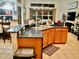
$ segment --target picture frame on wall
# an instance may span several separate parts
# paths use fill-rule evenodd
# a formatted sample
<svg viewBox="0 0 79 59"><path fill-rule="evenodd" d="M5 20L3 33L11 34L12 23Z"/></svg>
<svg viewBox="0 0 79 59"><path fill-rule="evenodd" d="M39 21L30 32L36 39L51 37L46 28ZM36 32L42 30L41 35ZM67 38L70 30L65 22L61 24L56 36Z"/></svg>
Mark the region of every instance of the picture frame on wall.
<svg viewBox="0 0 79 59"><path fill-rule="evenodd" d="M69 3L68 6L68 10L75 9L78 7L78 1L74 1L76 2Z"/></svg>

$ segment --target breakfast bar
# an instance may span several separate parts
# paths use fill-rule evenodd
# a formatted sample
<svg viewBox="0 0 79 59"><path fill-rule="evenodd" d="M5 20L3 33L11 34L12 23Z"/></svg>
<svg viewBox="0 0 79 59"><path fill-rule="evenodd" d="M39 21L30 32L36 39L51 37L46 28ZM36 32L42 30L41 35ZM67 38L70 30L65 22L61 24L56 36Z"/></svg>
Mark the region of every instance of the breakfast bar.
<svg viewBox="0 0 79 59"><path fill-rule="evenodd" d="M42 46L43 37L42 32L38 30L30 28L31 29L26 29L26 30L23 35L19 35L17 39L18 43L18 48L34 48L34 51L36 55L36 59L42 59L42 48L43 44Z"/></svg>
<svg viewBox="0 0 79 59"><path fill-rule="evenodd" d="M63 44L64 43L65 44L67 40L68 28L64 26L48 26L42 27L44 26L35 27L31 27L24 29L22 28L26 27L22 25L23 26L19 25L18 24L19 27L16 26L16 28L13 29L15 30L17 28L18 29L18 31L17 29L14 33L14 36L13 36L13 30L12 32L10 28L8 31L8 33L9 31L12 35L13 38L15 36L17 38L12 39L13 44L14 47L15 45L16 43L16 50L15 48L14 52L15 55L15 51L20 48L34 48L35 55L36 55L35 59L42 59L42 49L43 49L52 44ZM22 35L21 36L21 32L20 35L16 33L19 33L17 32L21 30L21 29L23 29ZM15 47L12 48L14 49Z"/></svg>
<svg viewBox="0 0 79 59"><path fill-rule="evenodd" d="M25 49L30 48L34 48L35 56L36 54L35 59L42 59L42 48L43 44L42 46L43 40L43 36L41 31L34 29L30 28L25 30L24 28L24 33L23 31L22 35L19 35L17 34L18 32L19 31L25 26L21 25L23 26L19 25L18 26L17 25L15 29L15 27L8 30L7 32L10 32L13 38L12 41L13 48L14 56L16 51L16 50L20 48L27 48ZM16 29L17 27L17 30L15 31L13 31ZM19 29L19 27L20 27L20 28ZM13 36L13 34L14 34L14 35ZM14 29L14 30L13 30L13 29Z"/></svg>

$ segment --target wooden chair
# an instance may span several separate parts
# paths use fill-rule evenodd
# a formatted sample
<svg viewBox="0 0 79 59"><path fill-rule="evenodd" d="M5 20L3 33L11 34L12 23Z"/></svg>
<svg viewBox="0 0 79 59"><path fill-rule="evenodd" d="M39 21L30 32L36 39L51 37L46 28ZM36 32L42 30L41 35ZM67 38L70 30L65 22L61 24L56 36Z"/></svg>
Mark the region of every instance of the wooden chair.
<svg viewBox="0 0 79 59"><path fill-rule="evenodd" d="M3 34L4 44L6 39L7 41L7 39L10 40L10 44L11 42L11 37L10 33L6 32L9 28L10 30L10 22L4 22L0 23L2 24L3 33L2 36Z"/></svg>
<svg viewBox="0 0 79 59"><path fill-rule="evenodd" d="M0 39L2 39L3 38L2 27L1 28L2 20L2 16L0 16Z"/></svg>
<svg viewBox="0 0 79 59"><path fill-rule="evenodd" d="M0 39L4 38L3 37L3 33L0 33Z"/></svg>

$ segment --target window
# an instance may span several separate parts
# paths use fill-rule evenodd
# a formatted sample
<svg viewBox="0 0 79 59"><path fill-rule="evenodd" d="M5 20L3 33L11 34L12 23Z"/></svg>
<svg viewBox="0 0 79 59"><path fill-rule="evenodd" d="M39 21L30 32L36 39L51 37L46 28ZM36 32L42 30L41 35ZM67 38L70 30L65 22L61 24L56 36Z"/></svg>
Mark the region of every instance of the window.
<svg viewBox="0 0 79 59"><path fill-rule="evenodd" d="M43 7L41 6L46 7L55 7L55 5L53 4L47 4L35 3L31 3L31 6L34 7Z"/></svg>
<svg viewBox="0 0 79 59"><path fill-rule="evenodd" d="M48 4L43 4L43 7L48 7Z"/></svg>
<svg viewBox="0 0 79 59"><path fill-rule="evenodd" d="M55 7L55 5L53 4L49 4L49 7Z"/></svg>

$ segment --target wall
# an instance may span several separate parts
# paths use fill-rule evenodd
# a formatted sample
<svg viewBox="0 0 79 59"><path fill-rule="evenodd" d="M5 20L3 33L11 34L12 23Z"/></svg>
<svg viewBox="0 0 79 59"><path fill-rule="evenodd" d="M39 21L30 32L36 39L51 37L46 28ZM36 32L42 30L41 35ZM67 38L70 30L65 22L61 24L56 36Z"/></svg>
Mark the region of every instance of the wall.
<svg viewBox="0 0 79 59"><path fill-rule="evenodd" d="M26 19L29 19L30 17L30 10L29 12L30 8L30 4L33 3L50 3L55 4L56 8L55 6L56 10L56 20L57 20L61 19L60 15L61 11L60 13L61 8L60 10L61 5L59 4L61 4L60 0L27 0L26 3Z"/></svg>
<svg viewBox="0 0 79 59"><path fill-rule="evenodd" d="M79 0L61 0L63 1L62 6L63 10L62 8L62 13L66 13L67 15L68 12L77 11L75 12L79 13ZM68 4L75 2L76 1L78 1L78 7L74 9L68 10Z"/></svg>
<svg viewBox="0 0 79 59"><path fill-rule="evenodd" d="M60 15L60 19L62 19L62 14L66 14L66 16L68 12L72 12L75 11L77 16L77 13L79 13L79 0L61 0L60 3L61 8L60 6L60 13L61 11ZM76 1L78 1L78 7L74 9L68 10L68 8L69 6L67 5Z"/></svg>
<svg viewBox="0 0 79 59"><path fill-rule="evenodd" d="M59 13L60 11L60 18L62 21L62 15L65 14L67 15L68 9L68 4L67 0L62 0L60 1L60 5L59 9L60 7Z"/></svg>
<svg viewBox="0 0 79 59"><path fill-rule="evenodd" d="M30 4L33 3L50 3L55 4L56 8L55 6L56 10L56 20L62 20L62 14L67 14L68 12L75 11L78 13L79 13L79 0L22 0L23 2L21 6L22 8L25 7L26 7L26 15L23 14L24 12L24 10L22 10L22 16L23 23L25 19L29 19L30 17L30 10L29 12L30 8ZM74 1L78 1L78 8L70 10L68 10L68 4L74 2Z"/></svg>
<svg viewBox="0 0 79 59"><path fill-rule="evenodd" d="M33 3L50 3L55 4L56 8L55 6L56 10L56 20L62 20L62 15L64 14L68 15L66 14L71 11L77 11L75 12L79 13L79 0L27 0L26 3L26 19L29 19L30 17L30 10L29 12L30 8L30 4ZM70 10L68 10L68 4L74 2L74 1L78 1L78 8Z"/></svg>

